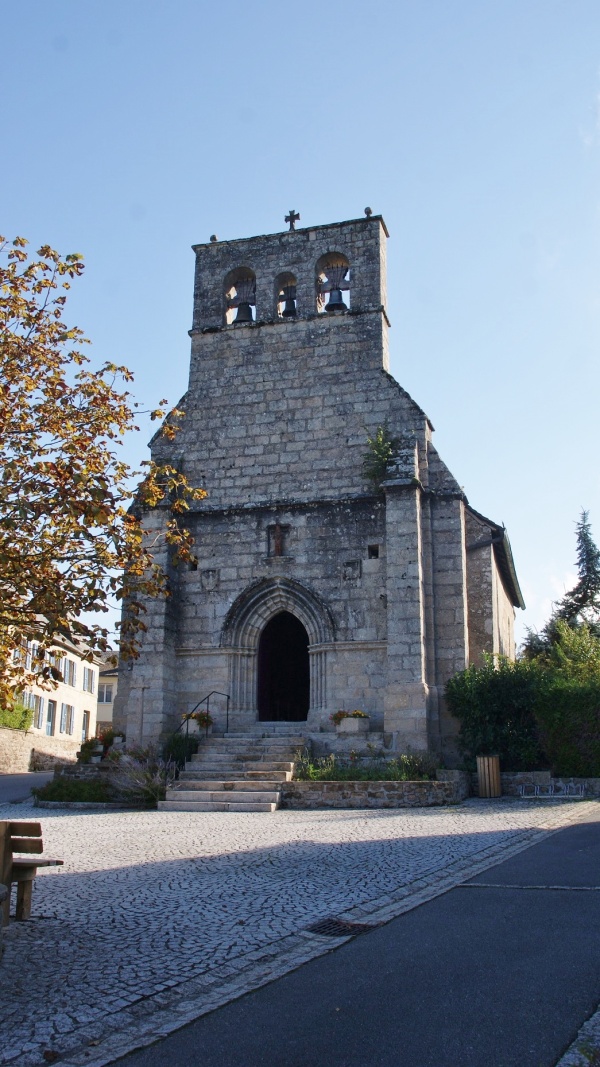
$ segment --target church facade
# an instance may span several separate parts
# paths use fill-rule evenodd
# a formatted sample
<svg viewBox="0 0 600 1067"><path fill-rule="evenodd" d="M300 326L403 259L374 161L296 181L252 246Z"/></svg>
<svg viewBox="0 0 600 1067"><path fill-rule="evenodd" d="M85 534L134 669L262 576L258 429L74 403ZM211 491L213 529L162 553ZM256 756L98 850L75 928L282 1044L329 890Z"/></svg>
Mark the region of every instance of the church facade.
<svg viewBox="0 0 600 1067"><path fill-rule="evenodd" d="M192 566L173 568L166 557L171 593L167 600L150 602L139 660L122 668L114 717L130 741L160 741L210 692L216 730L242 731L277 724L326 741L334 729L330 716L339 709L364 711L389 750L430 750L451 755L455 726L443 705L445 681L487 652L514 655L514 608L523 605L505 529L474 510L433 446L431 421L389 373L386 301L386 228L382 217L370 216L341 223L197 246L189 389L179 405L187 413L175 441L154 437L153 458L171 462L208 493L188 515L197 557ZM393 459L378 482L366 478L364 461L370 438L393 445ZM147 516L148 527L159 531L169 512L161 507Z"/></svg>

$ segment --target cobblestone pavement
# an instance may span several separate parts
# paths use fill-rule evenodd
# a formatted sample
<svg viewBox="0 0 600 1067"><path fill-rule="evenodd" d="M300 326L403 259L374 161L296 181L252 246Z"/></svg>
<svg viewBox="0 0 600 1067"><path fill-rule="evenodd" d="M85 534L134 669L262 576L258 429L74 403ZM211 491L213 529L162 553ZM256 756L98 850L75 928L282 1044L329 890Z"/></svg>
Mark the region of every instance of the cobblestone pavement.
<svg viewBox="0 0 600 1067"><path fill-rule="evenodd" d="M504 800L496 801L469 800L458 807L367 811L280 811L273 814L233 813L39 811L28 804L0 806L0 819L41 818L46 853L64 858L66 866L42 870L35 883L32 919L5 930L5 954L0 966L2 994L1 1062L24 1066L52 1062L53 1051L62 1064L100 1067L344 942L310 933L305 928L323 917L336 916L356 921L386 921L461 882L561 826L586 817L589 802Z"/></svg>

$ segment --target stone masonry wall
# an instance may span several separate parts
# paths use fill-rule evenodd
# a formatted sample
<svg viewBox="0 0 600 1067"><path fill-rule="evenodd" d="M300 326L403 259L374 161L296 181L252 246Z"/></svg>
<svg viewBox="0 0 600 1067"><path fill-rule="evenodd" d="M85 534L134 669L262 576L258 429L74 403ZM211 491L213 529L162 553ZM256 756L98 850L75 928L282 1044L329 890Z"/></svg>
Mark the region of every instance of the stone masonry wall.
<svg viewBox="0 0 600 1067"><path fill-rule="evenodd" d="M367 436L387 420L393 433L417 434L424 449L426 417L421 410L380 366L386 329L382 311L336 316L321 315L313 321L294 320L226 328L193 336L189 391L181 403L186 412L181 431L171 446L156 442L159 454L182 454L185 472L192 481L205 487L210 495L200 510L212 507L287 500L333 499L370 490L361 471Z"/></svg>
<svg viewBox="0 0 600 1067"><path fill-rule="evenodd" d="M75 762L80 743L42 735L36 732L15 730L2 727L0 731L0 773L8 774L48 770L62 764Z"/></svg>
<svg viewBox="0 0 600 1067"><path fill-rule="evenodd" d="M528 792L536 786L540 787L542 792L552 784L557 788L563 788L571 784L584 786L586 797L600 797L600 778L582 778L552 777L551 771L523 771L519 772L500 772L502 795L511 796L520 796L521 787L524 786ZM479 796L477 773L472 773L471 778L471 788L473 795Z"/></svg>
<svg viewBox="0 0 600 1067"><path fill-rule="evenodd" d="M256 663L259 637L270 616L285 610L297 615L309 636L311 672L310 730L318 729L337 708L362 708L398 749L441 749L452 726L444 721L443 688L448 677L467 663L464 495L431 443L432 427L423 411L389 374L385 277L385 225L376 216L327 226L197 246L189 389L179 405L186 413L174 441L155 434L152 457L171 462L208 495L185 516L196 540L197 560L191 569L168 569L172 596L149 604L140 659L121 672L114 716L116 726L141 743L165 737L185 712L212 690L232 694L230 726L240 729L254 724L257 712ZM317 284L324 254L345 255L350 267L348 310L340 315L318 309ZM368 437L384 424L399 441L397 469L380 494L366 478L363 467ZM257 282L253 322L233 324L226 308L232 271L253 271ZM296 318L278 318L277 299L284 271L296 277ZM256 600L253 618L232 637L234 614L259 587L265 591L264 611ZM160 525L168 511L159 508L144 521ZM283 545L283 552L272 550L273 529ZM217 728L225 726L217 701Z"/></svg>
<svg viewBox="0 0 600 1067"><path fill-rule="evenodd" d="M294 781L282 784L282 807L297 809L342 808L389 808L435 806L458 803L469 794L468 776L458 771L445 771L444 780L432 781L412 781L408 782L388 781L326 782Z"/></svg>

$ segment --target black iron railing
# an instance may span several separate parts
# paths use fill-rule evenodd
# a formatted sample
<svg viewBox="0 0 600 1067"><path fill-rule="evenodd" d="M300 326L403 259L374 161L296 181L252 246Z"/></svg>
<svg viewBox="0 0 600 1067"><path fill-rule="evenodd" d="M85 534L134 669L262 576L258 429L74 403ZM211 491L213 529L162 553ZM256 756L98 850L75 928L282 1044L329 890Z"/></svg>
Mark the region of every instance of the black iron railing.
<svg viewBox="0 0 600 1067"><path fill-rule="evenodd" d="M229 713L230 695L219 691L212 691L199 701L190 712L183 715L178 727L168 738L164 745L164 752L169 754L177 765L178 771L185 766L185 762L197 749L194 745L194 739L201 733L201 729L191 735L189 729L190 721L196 717L199 710L204 704L206 707L205 736L207 736L210 728L210 704L211 698L217 695L226 698L226 729L228 733L229 721ZM181 743L176 742L179 737L183 739Z"/></svg>

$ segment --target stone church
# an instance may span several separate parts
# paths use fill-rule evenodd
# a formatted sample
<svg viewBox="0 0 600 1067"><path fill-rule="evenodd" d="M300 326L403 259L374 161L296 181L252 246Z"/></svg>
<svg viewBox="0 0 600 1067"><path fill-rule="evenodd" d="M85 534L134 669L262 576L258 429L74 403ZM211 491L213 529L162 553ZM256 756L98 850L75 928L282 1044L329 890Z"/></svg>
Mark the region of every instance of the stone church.
<svg viewBox="0 0 600 1067"><path fill-rule="evenodd" d="M334 736L330 715L338 709L367 711L372 732L390 751L412 749L451 753L455 724L444 708L445 681L487 652L514 655L514 608L524 607L505 528L476 512L432 444L433 427L426 414L389 373L385 222L375 214L335 224L295 229L296 215L291 211L287 232L197 245L189 387L179 406L187 413L175 441L153 438L153 457L182 468L191 484L204 487L208 495L188 515L198 561L169 571L171 597L148 604L147 626L139 659L121 671L115 718L131 741L159 741L175 729L183 716L210 692L216 731L296 732L325 742ZM379 432L396 442L394 457L379 485L369 480L363 468L369 441ZM146 518L150 527L159 531L168 512L159 508Z"/></svg>

